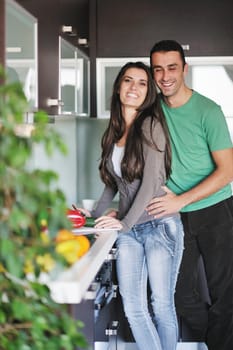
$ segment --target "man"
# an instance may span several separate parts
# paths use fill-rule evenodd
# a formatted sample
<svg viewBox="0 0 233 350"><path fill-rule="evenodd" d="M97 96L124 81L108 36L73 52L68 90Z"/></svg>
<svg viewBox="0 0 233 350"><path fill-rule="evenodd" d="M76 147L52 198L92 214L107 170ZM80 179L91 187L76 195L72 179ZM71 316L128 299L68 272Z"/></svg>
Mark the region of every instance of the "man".
<svg viewBox="0 0 233 350"><path fill-rule="evenodd" d="M150 60L154 79L161 92L162 98L161 104L166 118L170 133L172 149L172 173L167 183L166 196L153 199L147 209L149 213L158 218L176 212L180 211L185 232L185 248L176 290L176 298L177 312L192 329L197 338L205 336L206 342L209 350L233 350L233 197L230 183L233 179L233 152L232 143L226 121L221 109L216 103L192 90L184 83L188 68L181 45L172 40L165 40L155 44L150 53ZM209 305L201 300L197 287L198 267L200 255L203 259L211 304Z"/></svg>

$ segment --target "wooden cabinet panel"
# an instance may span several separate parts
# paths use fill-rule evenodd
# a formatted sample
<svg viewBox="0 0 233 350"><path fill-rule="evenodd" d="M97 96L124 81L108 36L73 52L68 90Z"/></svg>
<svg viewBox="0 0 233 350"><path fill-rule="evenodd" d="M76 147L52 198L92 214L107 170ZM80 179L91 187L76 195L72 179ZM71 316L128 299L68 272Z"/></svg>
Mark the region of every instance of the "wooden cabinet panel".
<svg viewBox="0 0 233 350"><path fill-rule="evenodd" d="M150 49L156 41L164 39L174 39L178 41L182 44L189 44L190 48L189 55L193 56L208 55L233 55L233 31L232 24L233 2L228 0L204 0L206 1L197 0L192 2L184 0L177 2L171 1L165 2L162 0L119 0L114 2L107 0L97 1L97 57L110 57L147 56Z"/></svg>

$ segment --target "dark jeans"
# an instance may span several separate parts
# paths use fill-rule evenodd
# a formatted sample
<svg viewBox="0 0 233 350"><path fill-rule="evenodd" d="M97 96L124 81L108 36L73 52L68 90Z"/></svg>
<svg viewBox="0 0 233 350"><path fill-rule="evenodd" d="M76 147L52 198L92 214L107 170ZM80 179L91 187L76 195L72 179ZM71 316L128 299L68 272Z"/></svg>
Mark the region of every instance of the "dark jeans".
<svg viewBox="0 0 233 350"><path fill-rule="evenodd" d="M176 289L176 305L178 314L192 330L196 337L204 338L208 346L208 350L233 350L233 197L214 205L200 210L181 214L185 232L184 243L185 247ZM203 300L198 292L198 262L201 255L203 259L211 305Z"/></svg>

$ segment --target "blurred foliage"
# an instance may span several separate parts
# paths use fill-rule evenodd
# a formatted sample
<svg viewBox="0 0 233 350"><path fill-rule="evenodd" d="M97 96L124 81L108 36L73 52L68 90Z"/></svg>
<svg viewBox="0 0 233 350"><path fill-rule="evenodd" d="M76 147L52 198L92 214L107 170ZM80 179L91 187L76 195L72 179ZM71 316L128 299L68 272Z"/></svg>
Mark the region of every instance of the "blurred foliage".
<svg viewBox="0 0 233 350"><path fill-rule="evenodd" d="M66 305L56 304L51 298L49 288L38 280L42 272L50 271L51 275L60 270L66 268L66 263L61 256L56 253L54 239L59 229L64 228L70 228L70 224L67 220L66 213L67 206L64 194L56 185L58 175L50 170L30 169L29 163L33 155L33 145L40 144L44 148L47 155L52 155L54 150L58 150L65 154L66 148L60 136L53 129L48 127L48 115L42 111L34 113L34 125L24 125L24 119L27 112L28 106L22 87L19 83L2 83L0 87L0 350L60 350L65 349L70 350L87 347L87 343L82 332L82 323L72 318L68 312ZM31 127L30 138L21 131ZM0 79L5 82L3 69L0 67ZM27 277L33 274L33 280Z"/></svg>

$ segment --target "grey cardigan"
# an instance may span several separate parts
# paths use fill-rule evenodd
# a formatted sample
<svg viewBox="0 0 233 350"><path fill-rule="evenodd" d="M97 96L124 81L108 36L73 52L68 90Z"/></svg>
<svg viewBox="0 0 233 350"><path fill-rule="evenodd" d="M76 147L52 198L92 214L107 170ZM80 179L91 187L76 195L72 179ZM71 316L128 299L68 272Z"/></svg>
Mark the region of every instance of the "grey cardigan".
<svg viewBox="0 0 233 350"><path fill-rule="evenodd" d="M158 148L158 150L144 142L143 144L144 164L145 162L142 179L136 179L131 183L127 182L122 178L118 177L113 170L112 157L110 155L108 167L115 180L116 186L114 189L106 185L95 209L90 213L94 217L99 217L110 207L111 203L117 192L119 192L118 218L121 222L124 228L119 232L123 233L128 231L136 224L143 223L154 219L148 214L145 209L148 204L153 197L161 196L165 193L161 188L165 183L166 179L165 170L165 136L161 124L157 121L153 123L153 130L152 134ZM151 137L150 128L151 118L147 118L144 122L142 128L144 134L147 140L151 141Z"/></svg>

